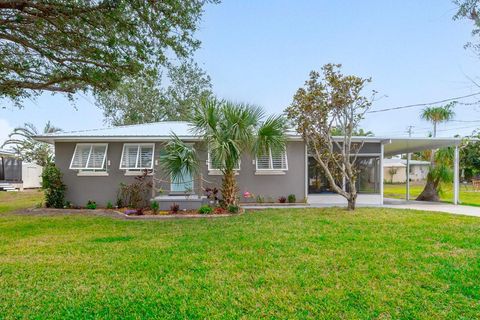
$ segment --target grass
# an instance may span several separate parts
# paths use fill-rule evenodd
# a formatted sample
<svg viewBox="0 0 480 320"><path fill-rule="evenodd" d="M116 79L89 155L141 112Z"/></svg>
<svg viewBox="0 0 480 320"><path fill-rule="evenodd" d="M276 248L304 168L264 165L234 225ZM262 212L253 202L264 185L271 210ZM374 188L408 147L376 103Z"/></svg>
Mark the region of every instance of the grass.
<svg viewBox="0 0 480 320"><path fill-rule="evenodd" d="M378 208L360 208L353 214L340 209L281 209L250 213L229 218L155 221L128 221L109 218L77 215L44 216L0 214L0 319L22 318L77 319L109 318L126 319L156 318L161 319L256 319L260 318L363 319L428 319L477 318L480 313L480 259L480 219L452 215Z"/></svg>
<svg viewBox="0 0 480 320"><path fill-rule="evenodd" d="M43 201L43 194L41 190L32 189L21 192L8 192L0 191L0 213L8 212L14 210L33 207L39 204Z"/></svg>
<svg viewBox="0 0 480 320"><path fill-rule="evenodd" d="M472 186L460 185L460 200L461 204L475 206L480 206L480 191L474 191ZM406 191L406 184L388 184L384 183L384 197L390 198L405 199ZM453 202L453 186L449 184L442 186L442 192L440 196L441 201L448 202ZM424 187L424 183L411 183L410 190L410 197L412 200L416 198L422 192Z"/></svg>

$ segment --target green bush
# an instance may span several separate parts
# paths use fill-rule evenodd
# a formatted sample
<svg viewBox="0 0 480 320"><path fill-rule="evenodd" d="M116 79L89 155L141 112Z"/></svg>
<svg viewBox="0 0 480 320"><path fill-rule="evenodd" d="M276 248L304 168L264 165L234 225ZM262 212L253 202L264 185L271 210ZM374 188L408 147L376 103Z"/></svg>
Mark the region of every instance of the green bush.
<svg viewBox="0 0 480 320"><path fill-rule="evenodd" d="M231 213L239 213L240 211L240 207L236 205L229 205L227 209L228 212Z"/></svg>
<svg viewBox="0 0 480 320"><path fill-rule="evenodd" d="M66 187L62 181L62 174L58 168L52 163L48 163L45 167L42 173L42 189L44 190L45 200L45 206L48 208L63 208L65 203L65 195Z"/></svg>
<svg viewBox="0 0 480 320"><path fill-rule="evenodd" d="M198 210L198 213L201 214L209 214L213 212L213 210L210 206L206 205L201 206Z"/></svg>
<svg viewBox="0 0 480 320"><path fill-rule="evenodd" d="M106 208L109 209L113 209L113 205L111 201L108 201Z"/></svg>
<svg viewBox="0 0 480 320"><path fill-rule="evenodd" d="M97 205L95 201L89 200L87 203L86 208L89 209L93 210L97 208Z"/></svg>
<svg viewBox="0 0 480 320"><path fill-rule="evenodd" d="M151 201L150 207L153 213L154 214L158 214L159 210L159 203L157 201L153 201L152 203Z"/></svg>
<svg viewBox="0 0 480 320"><path fill-rule="evenodd" d="M296 202L296 198L295 194L291 194L289 195L288 196L288 203L294 203Z"/></svg>

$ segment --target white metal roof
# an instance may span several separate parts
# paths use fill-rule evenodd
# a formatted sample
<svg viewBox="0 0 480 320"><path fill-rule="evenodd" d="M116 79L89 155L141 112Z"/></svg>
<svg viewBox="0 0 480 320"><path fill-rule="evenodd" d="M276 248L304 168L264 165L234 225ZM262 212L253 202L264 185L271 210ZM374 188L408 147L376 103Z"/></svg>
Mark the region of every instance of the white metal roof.
<svg viewBox="0 0 480 320"><path fill-rule="evenodd" d="M52 143L56 141L74 142L79 141L156 141L169 140L172 133L174 133L182 139L187 140L199 140L201 137L194 135L190 123L185 121L165 121L161 122L102 128L98 129L84 130L65 132L63 131L35 136L36 140ZM353 137L351 141L360 142L376 142L384 144L384 150L385 156L390 156L410 152L414 152L443 147L448 146L457 145L461 142L461 138L399 138L377 137ZM301 136L293 130L288 130L287 134L288 140L302 140ZM337 138L341 140L342 136Z"/></svg>
<svg viewBox="0 0 480 320"><path fill-rule="evenodd" d="M384 159L384 166L387 167L406 167L407 159L393 158L391 159ZM410 160L410 165L422 165L429 166L430 164L430 162L428 161L416 160Z"/></svg>

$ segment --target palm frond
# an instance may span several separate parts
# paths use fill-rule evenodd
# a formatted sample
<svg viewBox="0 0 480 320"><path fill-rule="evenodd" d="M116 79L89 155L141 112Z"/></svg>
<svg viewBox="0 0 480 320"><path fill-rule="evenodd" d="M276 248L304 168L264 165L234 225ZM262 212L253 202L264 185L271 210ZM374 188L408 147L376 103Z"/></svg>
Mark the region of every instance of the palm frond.
<svg viewBox="0 0 480 320"><path fill-rule="evenodd" d="M273 153L280 152L284 150L286 142L286 119L282 116L269 116L261 125L258 129L256 141L253 149L254 153L258 155L268 153L268 150L271 149Z"/></svg>
<svg viewBox="0 0 480 320"><path fill-rule="evenodd" d="M196 151L194 147L185 143L176 135L173 132L171 135L172 139L167 144L165 148L165 154L159 159L166 173L171 176L172 180L175 182L181 182L182 178L185 174L193 176L198 173L199 167Z"/></svg>

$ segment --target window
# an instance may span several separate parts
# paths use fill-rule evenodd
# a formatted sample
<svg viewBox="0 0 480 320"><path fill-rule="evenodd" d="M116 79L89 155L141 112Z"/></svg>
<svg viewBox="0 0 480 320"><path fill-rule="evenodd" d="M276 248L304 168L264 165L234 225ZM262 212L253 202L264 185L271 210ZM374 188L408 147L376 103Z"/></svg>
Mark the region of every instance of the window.
<svg viewBox="0 0 480 320"><path fill-rule="evenodd" d="M208 154L208 161L207 159L208 169L210 171L218 171L222 169L222 165L219 160L214 159L210 152ZM240 170L240 161L238 161L234 169L235 170Z"/></svg>
<svg viewBox="0 0 480 320"><path fill-rule="evenodd" d="M153 169L153 164L154 144L124 144L122 152L121 160L120 165L120 169L127 170L136 170Z"/></svg>
<svg viewBox="0 0 480 320"><path fill-rule="evenodd" d="M256 163L256 170L288 170L286 150L279 152L272 153L270 148L268 154L261 155L257 156Z"/></svg>
<svg viewBox="0 0 480 320"><path fill-rule="evenodd" d="M108 144L80 144L80 143L76 145L74 153L70 165L70 169L76 170L95 171L106 171L106 157Z"/></svg>

